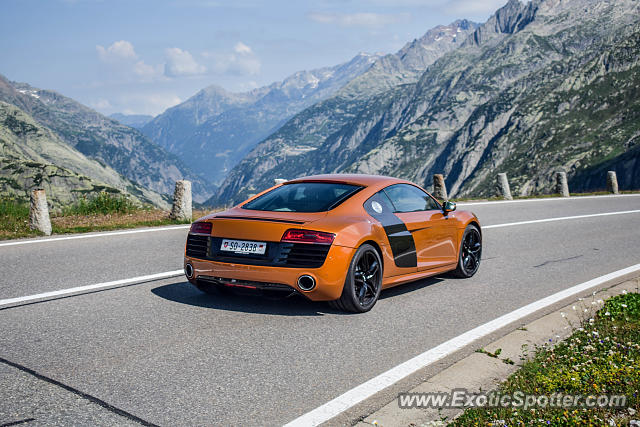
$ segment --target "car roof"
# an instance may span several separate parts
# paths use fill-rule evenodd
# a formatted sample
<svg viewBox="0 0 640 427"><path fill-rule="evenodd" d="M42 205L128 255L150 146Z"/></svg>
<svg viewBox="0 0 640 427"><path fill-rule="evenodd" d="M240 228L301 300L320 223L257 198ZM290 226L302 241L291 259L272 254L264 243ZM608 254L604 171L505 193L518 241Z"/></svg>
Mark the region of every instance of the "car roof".
<svg viewBox="0 0 640 427"><path fill-rule="evenodd" d="M384 176L359 174L326 174L322 175L316 175L298 178L286 182L285 184L308 182L335 182L365 186L378 185L383 185L395 183L403 183L407 181L396 178Z"/></svg>

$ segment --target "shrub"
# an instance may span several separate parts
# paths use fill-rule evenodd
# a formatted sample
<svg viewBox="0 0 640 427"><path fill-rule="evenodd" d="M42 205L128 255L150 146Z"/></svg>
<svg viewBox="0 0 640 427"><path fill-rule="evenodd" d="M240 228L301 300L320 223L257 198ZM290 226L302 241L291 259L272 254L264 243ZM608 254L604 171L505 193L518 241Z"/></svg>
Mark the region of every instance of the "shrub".
<svg viewBox="0 0 640 427"><path fill-rule="evenodd" d="M68 208L64 209L63 215L81 215L102 214L125 213L129 213L141 209L132 202L125 195L114 195L106 192L102 192L92 197L84 197Z"/></svg>

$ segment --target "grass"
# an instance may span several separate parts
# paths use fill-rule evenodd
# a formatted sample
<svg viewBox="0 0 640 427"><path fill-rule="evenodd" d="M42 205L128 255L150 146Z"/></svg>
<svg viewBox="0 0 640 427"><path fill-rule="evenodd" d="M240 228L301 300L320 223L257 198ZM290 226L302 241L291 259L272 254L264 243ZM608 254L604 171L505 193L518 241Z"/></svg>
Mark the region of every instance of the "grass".
<svg viewBox="0 0 640 427"><path fill-rule="evenodd" d="M56 234L78 233L96 231L103 231L151 226L157 226L188 223L190 221L179 221L168 218L170 213L153 208L137 206L124 197L101 193L96 196L82 199L71 206L66 207L62 212L51 216L52 231ZM0 240L39 236L43 234L29 228L29 205L27 201L0 197ZM196 219L209 213L209 210L194 210L192 219Z"/></svg>
<svg viewBox="0 0 640 427"><path fill-rule="evenodd" d="M601 394L627 396L626 406L622 408L588 408L578 407L562 408L538 407L525 410L521 408L469 408L449 425L455 426L522 425L560 425L564 426L583 425L629 425L631 419L640 419L640 293L626 293L607 300L594 317L584 320L568 339L554 346L538 347L535 355L500 386L499 393L508 394L518 391L536 395L550 395L557 393L568 395L597 396Z"/></svg>
<svg viewBox="0 0 640 427"><path fill-rule="evenodd" d="M27 203L23 201L4 197L0 198L0 239L5 238L16 238L36 235L38 234L29 229L28 221L29 217L29 207Z"/></svg>

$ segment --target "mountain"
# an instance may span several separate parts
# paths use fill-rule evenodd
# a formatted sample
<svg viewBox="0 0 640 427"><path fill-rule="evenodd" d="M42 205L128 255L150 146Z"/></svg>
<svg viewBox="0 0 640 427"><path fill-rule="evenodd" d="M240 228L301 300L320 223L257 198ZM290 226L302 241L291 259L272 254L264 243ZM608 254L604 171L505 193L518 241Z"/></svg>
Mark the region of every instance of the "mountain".
<svg viewBox="0 0 640 427"><path fill-rule="evenodd" d="M154 118L150 115L134 114L130 114L114 113L109 116L109 118L113 119L124 125L140 130L142 128Z"/></svg>
<svg viewBox="0 0 640 427"><path fill-rule="evenodd" d="M217 86L209 86L183 103L169 109L144 126L142 130L151 139L179 157L195 170L214 182L220 182L232 167L236 165L254 145L280 127L287 119L307 107L330 96L355 77L366 71L379 57L361 53L348 62L336 66L298 72L279 82L244 93L230 93Z"/></svg>
<svg viewBox="0 0 640 427"><path fill-rule="evenodd" d="M493 196L496 172L507 172L514 193L524 195L553 192L553 172L565 169L574 189L596 189L604 187L603 167L619 170L621 188L639 187L637 145L640 134L638 48L640 37L640 4L633 0L534 0L524 3L511 0L455 48L442 56L426 68L417 81L394 86L373 96L346 104L337 95L296 115L278 131L256 146L232 172L209 203L221 205L240 201L249 194L268 187L276 177L289 178L323 172L354 172L399 176L429 187L433 173L444 173L450 196Z"/></svg>
<svg viewBox="0 0 640 427"><path fill-rule="evenodd" d="M383 111L390 98L388 91L404 91L406 86L416 83L426 68L448 52L458 48L467 37L477 28L478 24L465 20L458 20L448 25L441 25L427 31L425 35L408 43L398 52L378 58L368 70L350 81L333 96L310 107L296 115L252 150L239 165L235 167L221 186L217 194L206 203L216 205L224 205L240 201L247 195L256 192L258 188L265 188L266 183L273 182L273 177L298 175L295 164L300 155L305 158L323 144L330 135L335 135L370 110ZM256 168L252 171L242 169L246 167ZM264 180L259 176L266 173ZM279 170L282 165L285 169Z"/></svg>
<svg viewBox="0 0 640 427"><path fill-rule="evenodd" d="M11 82L0 75L0 100L16 106L32 117L40 124L52 130L62 140L86 156L109 166L130 180L161 194L172 194L176 180L189 178L193 183L194 200L199 201L205 200L211 193L212 187L207 180L194 173L176 157L152 142L139 131L100 114L93 110L73 100L53 91L39 89L24 83Z"/></svg>
<svg viewBox="0 0 640 427"><path fill-rule="evenodd" d="M45 188L49 203L56 209L71 203L80 197L105 191L114 194L125 194L136 203L149 203L166 208L170 205L158 194L129 181L109 167L88 158L64 142L51 130L39 124L26 113L13 105L0 101L0 179L0 194L13 196L23 199L28 199L31 191L36 188Z"/></svg>

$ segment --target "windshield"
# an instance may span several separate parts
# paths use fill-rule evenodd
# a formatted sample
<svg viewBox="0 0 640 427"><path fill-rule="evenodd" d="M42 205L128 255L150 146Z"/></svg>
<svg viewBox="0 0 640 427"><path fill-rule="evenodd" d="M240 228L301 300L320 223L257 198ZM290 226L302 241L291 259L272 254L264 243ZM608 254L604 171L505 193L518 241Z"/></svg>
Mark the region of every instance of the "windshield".
<svg viewBox="0 0 640 427"><path fill-rule="evenodd" d="M341 183L319 182L299 182L301 183L286 184L276 188L269 192L249 202L242 206L243 209L266 211L295 212L321 212L333 209L353 194L363 187Z"/></svg>

